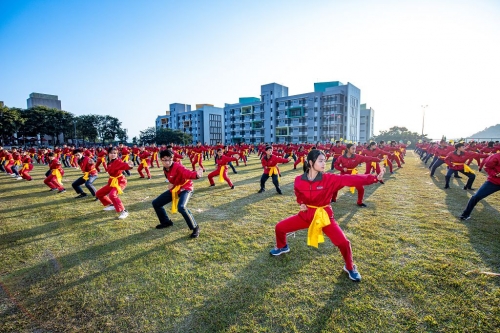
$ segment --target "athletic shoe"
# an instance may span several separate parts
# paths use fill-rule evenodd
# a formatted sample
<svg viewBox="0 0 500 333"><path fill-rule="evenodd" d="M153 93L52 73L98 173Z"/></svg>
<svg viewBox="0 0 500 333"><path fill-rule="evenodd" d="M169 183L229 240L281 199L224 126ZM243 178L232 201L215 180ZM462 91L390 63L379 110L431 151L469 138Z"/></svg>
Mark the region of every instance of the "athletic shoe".
<svg viewBox="0 0 500 333"><path fill-rule="evenodd" d="M57 191L57 188L52 188L48 191Z"/></svg>
<svg viewBox="0 0 500 333"><path fill-rule="evenodd" d="M59 189L58 193L65 193L66 191L64 188L60 190Z"/></svg>
<svg viewBox="0 0 500 333"><path fill-rule="evenodd" d="M107 211L111 211L115 210L114 206L112 204L110 205L109 205L103 208L105 209L102 210Z"/></svg>
<svg viewBox="0 0 500 333"><path fill-rule="evenodd" d="M466 190L470 190L474 191L476 189L466 187L465 185L463 189Z"/></svg>
<svg viewBox="0 0 500 333"><path fill-rule="evenodd" d="M161 229L170 227L174 225L173 222L168 223L170 224L160 224L156 226L156 229Z"/></svg>
<svg viewBox="0 0 500 333"><path fill-rule="evenodd" d="M75 197L75 199L82 198L86 197L88 195L85 193L80 193L79 195Z"/></svg>
<svg viewBox="0 0 500 333"><path fill-rule="evenodd" d="M355 266L354 264L352 270L347 270L346 266L344 265L343 269L348 275L349 279L353 280L351 281L360 282L361 280L361 276L357 270L356 264Z"/></svg>
<svg viewBox="0 0 500 333"><path fill-rule="evenodd" d="M280 195L282 195L282 193L281 189L277 189L277 193Z"/></svg>
<svg viewBox="0 0 500 333"><path fill-rule="evenodd" d="M290 247L289 249L288 243L286 246L282 248L278 248L276 247L270 251L270 254L274 256L278 256L284 253L286 253L290 252Z"/></svg>
<svg viewBox="0 0 500 333"><path fill-rule="evenodd" d="M454 176L454 178L460 178L461 179L463 177L459 176Z"/></svg>
<svg viewBox="0 0 500 333"><path fill-rule="evenodd" d="M193 230L192 234L190 236L191 238L195 238L199 237L199 226L196 226Z"/></svg>
<svg viewBox="0 0 500 333"><path fill-rule="evenodd" d="M367 207L367 205L363 203L359 204L356 204L360 207Z"/></svg>
<svg viewBox="0 0 500 333"><path fill-rule="evenodd" d="M469 216L461 215L459 218L462 220L468 220L472 217Z"/></svg>
<svg viewBox="0 0 500 333"><path fill-rule="evenodd" d="M262 193L266 190L262 188L258 191L258 193Z"/></svg>
<svg viewBox="0 0 500 333"><path fill-rule="evenodd" d="M24 179L20 176L14 179L18 180L20 180Z"/></svg>
<svg viewBox="0 0 500 333"><path fill-rule="evenodd" d="M447 185L443 188L445 189L449 189L450 187L451 186Z"/></svg>
<svg viewBox="0 0 500 333"><path fill-rule="evenodd" d="M234 185L233 186L232 184L231 189L234 189Z"/></svg>
<svg viewBox="0 0 500 333"><path fill-rule="evenodd" d="M127 218L129 214L127 210L123 210L118 217L118 219L123 219Z"/></svg>

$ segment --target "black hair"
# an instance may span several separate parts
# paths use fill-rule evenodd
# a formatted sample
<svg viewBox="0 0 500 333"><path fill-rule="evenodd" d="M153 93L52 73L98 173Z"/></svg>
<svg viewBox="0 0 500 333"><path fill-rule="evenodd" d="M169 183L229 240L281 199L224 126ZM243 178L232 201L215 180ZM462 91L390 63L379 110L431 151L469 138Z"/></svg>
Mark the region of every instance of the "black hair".
<svg viewBox="0 0 500 333"><path fill-rule="evenodd" d="M164 158L165 157L173 157L174 155L172 151L168 150L162 150L164 151L160 151L160 159Z"/></svg>
<svg viewBox="0 0 500 333"><path fill-rule="evenodd" d="M217 151L217 152L222 151L224 150L222 148L218 148Z"/></svg>
<svg viewBox="0 0 500 333"><path fill-rule="evenodd" d="M265 151L266 151L273 148L273 147L269 145L265 147Z"/></svg>
<svg viewBox="0 0 500 333"><path fill-rule="evenodd" d="M494 142L493 141L489 141L488 143L488 147L491 148L494 146Z"/></svg>
<svg viewBox="0 0 500 333"><path fill-rule="evenodd" d="M308 162L312 161L312 164L314 164L319 156L321 155L325 156L324 152L320 150L314 149L312 149L308 154L307 156L306 163L303 163L303 169L304 173L307 173L308 172L310 168L310 163Z"/></svg>
<svg viewBox="0 0 500 333"><path fill-rule="evenodd" d="M369 147L377 145L376 144L376 142L370 142Z"/></svg>
<svg viewBox="0 0 500 333"><path fill-rule="evenodd" d="M348 150L355 144L350 143L346 145L346 149Z"/></svg>

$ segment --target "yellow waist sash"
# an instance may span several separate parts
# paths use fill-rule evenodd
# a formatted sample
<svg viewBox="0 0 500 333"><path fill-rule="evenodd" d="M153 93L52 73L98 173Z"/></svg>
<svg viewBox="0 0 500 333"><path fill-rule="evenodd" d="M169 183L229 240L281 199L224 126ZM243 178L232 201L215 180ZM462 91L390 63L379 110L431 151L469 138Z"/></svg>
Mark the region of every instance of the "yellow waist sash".
<svg viewBox="0 0 500 333"><path fill-rule="evenodd" d="M101 156L101 163L105 163L106 160L104 155L102 158Z"/></svg>
<svg viewBox="0 0 500 333"><path fill-rule="evenodd" d="M29 163L25 163L24 162L23 167L21 171L22 172L25 170L29 169Z"/></svg>
<svg viewBox="0 0 500 333"><path fill-rule="evenodd" d="M308 232L307 245L312 246L317 248L319 243L324 243L324 238L322 228L327 226L331 224L330 218L329 218L328 214L324 208L329 206L325 206L317 207L319 206L306 205L307 207L316 209L313 219L309 227Z"/></svg>
<svg viewBox="0 0 500 333"><path fill-rule="evenodd" d="M84 172L84 176L82 178L87 181L89 178L90 173L95 170L95 166L94 168L93 166L89 172Z"/></svg>
<svg viewBox="0 0 500 333"><path fill-rule="evenodd" d="M464 172L470 173L474 174L474 172L467 164L461 163L453 163L452 161L452 165L455 166L459 165L463 165L464 169Z"/></svg>
<svg viewBox="0 0 500 333"><path fill-rule="evenodd" d="M270 169L269 172L269 176L278 175L278 182L280 182L280 176L278 170L279 169L275 166L268 168Z"/></svg>
<svg viewBox="0 0 500 333"><path fill-rule="evenodd" d="M127 162L129 161L129 155L128 154L124 156L122 156L122 161Z"/></svg>
<svg viewBox="0 0 500 333"><path fill-rule="evenodd" d="M183 186L190 181L189 180L188 178L182 185L178 185L171 189L172 197L172 205L171 212L173 213L177 213L178 211L178 207L179 197L178 193L180 190L182 186Z"/></svg>
<svg viewBox="0 0 500 333"><path fill-rule="evenodd" d="M147 159L141 159L141 163L143 167L143 168L147 168L148 166Z"/></svg>
<svg viewBox="0 0 500 333"><path fill-rule="evenodd" d="M14 165L20 165L23 163L19 160L15 160Z"/></svg>
<svg viewBox="0 0 500 333"><path fill-rule="evenodd" d="M157 160L157 158L158 152L153 152L152 160L153 158L153 160Z"/></svg>
<svg viewBox="0 0 500 333"><path fill-rule="evenodd" d="M388 166L388 156L387 155L383 155L384 161L384 166Z"/></svg>
<svg viewBox="0 0 500 333"><path fill-rule="evenodd" d="M59 170L60 169L53 169L52 171L52 175L56 176L57 181L62 185L62 176Z"/></svg>
<svg viewBox="0 0 500 333"><path fill-rule="evenodd" d="M219 174L219 182L222 183L224 182L224 176L223 178L224 172L227 167L228 166L224 165L222 166L221 167Z"/></svg>
<svg viewBox="0 0 500 333"><path fill-rule="evenodd" d="M359 173L358 172L356 168L352 169L347 169L350 170L351 170L351 175L355 175ZM355 192L355 187L350 187L350 192L353 193Z"/></svg>
<svg viewBox="0 0 500 333"><path fill-rule="evenodd" d="M122 194L123 192L120 186L119 187L118 179L124 176L122 174L116 177L110 177L111 181L110 187L116 188L118 193L118 194Z"/></svg>

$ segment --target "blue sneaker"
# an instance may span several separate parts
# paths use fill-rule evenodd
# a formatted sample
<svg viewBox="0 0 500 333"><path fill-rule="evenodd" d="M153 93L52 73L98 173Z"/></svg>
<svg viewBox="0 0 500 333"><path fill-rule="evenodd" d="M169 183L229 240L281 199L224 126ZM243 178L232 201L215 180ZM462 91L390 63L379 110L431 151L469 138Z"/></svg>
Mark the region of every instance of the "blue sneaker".
<svg viewBox="0 0 500 333"><path fill-rule="evenodd" d="M352 270L347 270L345 264L343 268L343 269L348 275L348 276L352 281L359 282L361 281L361 276L357 270L356 264L355 266L354 264Z"/></svg>
<svg viewBox="0 0 500 333"><path fill-rule="evenodd" d="M287 244L286 246L282 248L278 248L276 247L270 251L270 254L274 256L278 256L284 253L288 253L290 250L289 246Z"/></svg>

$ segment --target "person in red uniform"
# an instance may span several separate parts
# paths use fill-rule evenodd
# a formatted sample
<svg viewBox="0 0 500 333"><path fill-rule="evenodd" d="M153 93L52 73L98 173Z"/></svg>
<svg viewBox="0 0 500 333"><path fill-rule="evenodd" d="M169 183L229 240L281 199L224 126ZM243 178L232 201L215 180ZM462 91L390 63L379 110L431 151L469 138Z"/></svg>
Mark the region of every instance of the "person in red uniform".
<svg viewBox="0 0 500 333"><path fill-rule="evenodd" d="M435 172L438 167L445 163L445 159L448 154L453 151L454 151L454 147L453 146L449 146L445 140L441 140L439 144L434 150L435 160L433 160L433 161L429 167L431 171L430 173L430 177L434 177ZM455 172L455 177L458 178L458 172Z"/></svg>
<svg viewBox="0 0 500 333"><path fill-rule="evenodd" d="M49 170L46 175L44 182L50 189L52 191L58 190L58 193L63 193L66 191L62 183L62 177L64 173L61 162L56 158L56 155L53 151L47 154L49 162L50 162L49 166Z"/></svg>
<svg viewBox="0 0 500 333"><path fill-rule="evenodd" d="M181 162L182 159L184 159L184 156L174 151L173 147L172 145L168 145L167 144L166 149L161 150L160 153L161 151L170 150L173 155L173 161L176 162Z"/></svg>
<svg viewBox="0 0 500 333"><path fill-rule="evenodd" d="M378 176L370 175L340 175L325 173L326 159L325 155L322 151L313 149L308 154L303 174L295 178L294 185L296 200L300 207L298 214L281 221L275 226L276 242L276 247L270 251L270 255L277 256L290 251L286 238L286 234L299 230L309 228L308 235L308 245L316 247L324 241L323 233L327 235L335 246L338 247L344 259L345 264L343 269L347 272L350 279L357 282L361 281L361 276L353 262L351 244L339 226L334 219L334 214L329 202L334 190L346 186L360 186L374 184L383 178L384 168Z"/></svg>
<svg viewBox="0 0 500 333"><path fill-rule="evenodd" d="M172 213L176 213L177 211L181 214L192 232L190 238L197 238L199 235L199 227L187 206L189 200L192 195L194 186L191 180L203 177L203 170L200 166L197 171L191 171L187 169L179 162L173 162L174 155L170 150L160 151L160 159L163 165L163 169L165 176L169 183L168 190L163 193L151 202L160 222L156 227L158 229L168 228L174 224L167 215L164 206L172 201Z"/></svg>
<svg viewBox="0 0 500 333"><path fill-rule="evenodd" d="M374 157L364 156L356 154L356 146L352 144L347 144L345 154L336 159L335 166L334 164L335 169L339 170L341 175L350 174L354 175L358 173L356 168L359 164L364 163L370 164L373 162L377 163L380 162L380 158ZM358 193L357 205L360 207L366 207L367 205L363 202L364 192L364 188L362 185L354 186ZM336 203L338 192L341 188L337 188L332 195L331 201Z"/></svg>
<svg viewBox="0 0 500 333"><path fill-rule="evenodd" d="M479 201L496 192L500 190L500 153L496 153L486 158L484 162L484 169L488 175L487 179L474 195L470 198L466 207L462 214L461 213L460 219L464 220L468 220L474 208Z"/></svg>
<svg viewBox="0 0 500 333"><path fill-rule="evenodd" d="M140 178L145 178L143 173L142 170L145 170L148 180L152 179L151 178L150 169L149 171L149 166L151 162L150 160L151 154L149 151L145 150L145 146L140 146L139 151L138 158L140 159L140 163L138 168L138 172L140 176Z"/></svg>
<svg viewBox="0 0 500 333"><path fill-rule="evenodd" d="M130 151L127 146L126 147L123 143L119 143L119 150L122 162L128 163L129 161L130 155ZM130 172L128 168L127 170L123 170L127 176L130 176Z"/></svg>
<svg viewBox="0 0 500 333"><path fill-rule="evenodd" d="M376 142L370 142L370 144L368 144L367 148L362 151L361 155L374 158L378 158L380 159L385 153L385 152L378 148ZM377 175L378 174L380 173L380 166L379 164L375 162L370 162L372 163L366 163L366 165L365 174L369 174L373 171L375 171Z"/></svg>
<svg viewBox="0 0 500 333"><path fill-rule="evenodd" d="M77 158L79 162L79 166L84 175L75 180L72 184L73 188L78 195L74 198L84 198L88 195L82 190L81 185L85 184L85 187L89 190L90 194L94 197L96 196L96 189L92 183L97 179L98 175L95 165L94 160L88 156L84 156L81 150L75 150L74 152L75 158Z"/></svg>
<svg viewBox="0 0 500 333"><path fill-rule="evenodd" d="M140 162L139 157L140 151L139 146L138 148L136 144L135 143L132 147L131 152L132 150L132 160L134 164L134 166L139 165L140 165Z"/></svg>
<svg viewBox="0 0 500 333"><path fill-rule="evenodd" d="M152 154L151 163L151 167L152 169L154 167L154 163L155 161L158 168L160 167L158 159L158 155L160 150L155 143L153 143L150 148L150 153Z"/></svg>
<svg viewBox="0 0 500 333"><path fill-rule="evenodd" d="M343 145L342 145L340 141L336 141L335 144L335 145L330 148L330 153L332 157L332 161L330 170L332 171L334 170L334 166L336 159L342 155L345 151L346 147Z"/></svg>
<svg viewBox="0 0 500 333"><path fill-rule="evenodd" d="M450 152L446 157L444 161L448 165L448 169L447 173L445 177L446 183L444 188L449 190L450 184L451 175L456 171L460 172L468 177L468 181L464 187L464 190L473 190L472 185L475 179L475 175L471 169L465 163L468 159L473 158L477 156L482 157L487 157L488 155L472 152L465 152L465 147L463 143L456 143L455 146L455 151Z"/></svg>
<svg viewBox="0 0 500 333"><path fill-rule="evenodd" d="M119 198L118 195L122 193L127 184L126 178L122 173L123 171L127 171L133 168L133 161L125 162L118 158L118 148L111 148L108 154L110 161L109 160L107 171L110 176L106 185L104 186L96 192L96 196L105 207L104 210L109 211L114 210L120 214L117 218L124 219L129 215L123 204Z"/></svg>
<svg viewBox="0 0 500 333"><path fill-rule="evenodd" d="M223 151L220 147L217 151L217 159L216 161L217 165L217 169L212 172L208 175L208 179L211 186L215 186L215 182L214 182L213 178L218 175L222 182L224 180L226 181L231 189L235 189L233 184L227 175L228 163L234 161L236 162L239 157L238 153L233 156L224 156Z"/></svg>
<svg viewBox="0 0 500 333"><path fill-rule="evenodd" d="M272 177L272 181L276 189L277 193L281 195L282 193L280 188L279 183L280 172L277 164L282 164L290 162L288 159L283 158L273 155L273 146L266 146L264 155L261 159L261 163L264 170L260 180L260 189L257 193L261 193L265 191L265 184L269 177Z"/></svg>
<svg viewBox="0 0 500 333"><path fill-rule="evenodd" d="M29 174L30 171L32 171L33 167L31 155L30 155L29 151L24 151L22 156L22 165L23 165L19 173L21 177L15 178L18 180L22 179L26 179L26 180L31 182L32 178Z"/></svg>
<svg viewBox="0 0 500 333"><path fill-rule="evenodd" d="M107 150L102 148L103 147L98 147L97 150L97 157L96 168L97 172L101 172L100 168L98 167L102 164L103 167L106 172L107 170L107 168L106 157L108 153Z"/></svg>
<svg viewBox="0 0 500 333"><path fill-rule="evenodd" d="M307 157L308 151L305 151L304 146L300 146L298 150L295 155L296 156L296 160L295 160L293 169L296 169L297 165L301 163L304 165L306 157Z"/></svg>
<svg viewBox="0 0 500 333"><path fill-rule="evenodd" d="M192 158L191 160L193 171L196 170L196 164L198 164L205 172L205 169L202 163L203 159L202 156L204 152L208 150L208 149L202 146L200 141L198 141L196 147L192 148L191 150L192 154Z"/></svg>

